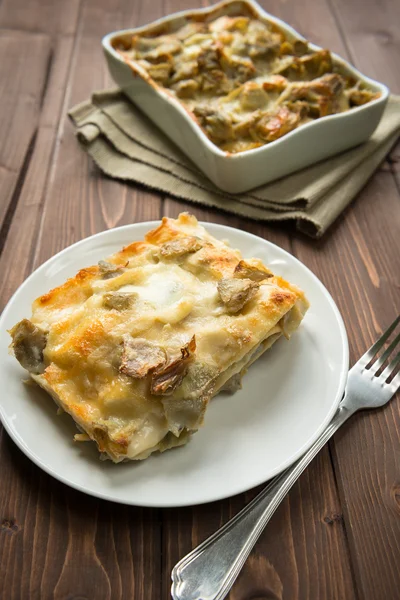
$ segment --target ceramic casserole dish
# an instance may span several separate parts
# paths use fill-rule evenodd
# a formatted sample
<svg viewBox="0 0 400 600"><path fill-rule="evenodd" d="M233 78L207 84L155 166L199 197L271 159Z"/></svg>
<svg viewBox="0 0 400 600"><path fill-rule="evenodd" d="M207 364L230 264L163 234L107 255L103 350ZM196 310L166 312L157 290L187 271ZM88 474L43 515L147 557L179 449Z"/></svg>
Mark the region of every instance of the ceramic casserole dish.
<svg viewBox="0 0 400 600"><path fill-rule="evenodd" d="M168 89L155 80L138 61L126 59L120 48L129 48L133 36L150 38L175 32L188 23L210 22L225 16L233 18L243 15L266 23L276 31L281 32L288 43L307 43L308 52L324 52L321 48L308 42L290 26L267 13L256 3L251 0L233 0L202 9L183 11L156 21L143 27L113 32L103 37L102 44L110 72L114 80L135 105L143 112L178 146L209 179L222 190L231 193L241 193L279 178L362 143L369 138L378 125L387 101L389 92L386 86L367 77L338 56L331 52L334 70L348 79L352 79L373 94L373 98L368 102L345 111L310 120L275 140L240 152L229 152L213 142L184 103Z"/></svg>

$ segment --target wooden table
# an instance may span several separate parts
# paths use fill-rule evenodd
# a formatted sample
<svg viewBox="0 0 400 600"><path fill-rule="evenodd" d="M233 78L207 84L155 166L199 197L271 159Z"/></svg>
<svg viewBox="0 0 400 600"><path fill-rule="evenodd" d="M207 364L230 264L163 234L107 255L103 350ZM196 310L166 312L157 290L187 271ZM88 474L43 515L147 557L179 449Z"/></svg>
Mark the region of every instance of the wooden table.
<svg viewBox="0 0 400 600"><path fill-rule="evenodd" d="M399 150L393 152L361 193L321 241L315 242L295 232L291 226L266 226L198 208L105 178L78 146L65 113L68 108L111 83L100 47L100 37L112 30L142 24L180 8L197 7L200 0L3 0L0 6L0 226L0 283L2 307L29 273L49 257L74 242L99 231L129 223L176 215L187 208L203 220L224 223L255 233L287 249L310 267L329 289L343 314L349 337L352 364L394 318L400 309L400 203ZM0 428L0 599L5 600L68 599L157 600L169 598L170 572L175 562L230 518L254 496L256 490L225 501L193 508L156 510L122 506L88 497L57 482L31 463ZM355 416L314 461L283 502L249 558L230 595L231 600L303 599L308 600L397 600L400 596L400 407L398 399L380 411ZM264 0L264 8L292 24L309 39L348 58L364 72L400 92L399 41L400 3L396 0Z"/></svg>

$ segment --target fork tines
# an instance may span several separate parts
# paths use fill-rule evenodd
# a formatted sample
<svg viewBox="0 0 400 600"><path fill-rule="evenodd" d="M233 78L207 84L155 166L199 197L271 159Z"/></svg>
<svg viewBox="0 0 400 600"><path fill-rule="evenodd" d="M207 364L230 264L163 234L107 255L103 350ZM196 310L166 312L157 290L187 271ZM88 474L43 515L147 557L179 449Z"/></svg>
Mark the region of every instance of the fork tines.
<svg viewBox="0 0 400 600"><path fill-rule="evenodd" d="M362 358L364 368L371 370L373 374L381 378L385 381L390 380L394 381L398 379L400 384L400 374L396 374L397 367L400 363L400 353L399 351L384 369L383 368L384 364L389 361L389 359L392 354L400 344L400 332L385 350L381 356L375 359L376 355L384 346L396 329L400 323L400 316L398 316L385 332L370 349L366 352Z"/></svg>

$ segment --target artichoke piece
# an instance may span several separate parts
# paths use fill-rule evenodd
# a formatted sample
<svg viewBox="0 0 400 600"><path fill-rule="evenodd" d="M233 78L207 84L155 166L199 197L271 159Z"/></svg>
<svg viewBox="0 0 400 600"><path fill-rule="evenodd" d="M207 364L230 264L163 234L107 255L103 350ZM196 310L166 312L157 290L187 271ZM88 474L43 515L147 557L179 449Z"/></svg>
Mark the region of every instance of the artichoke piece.
<svg viewBox="0 0 400 600"><path fill-rule="evenodd" d="M190 62L180 63L175 65L175 70L171 78L171 82L174 83L184 80L192 79L194 77L198 74L198 65L196 61L188 61Z"/></svg>
<svg viewBox="0 0 400 600"><path fill-rule="evenodd" d="M202 91L205 92L211 92L217 95L223 95L228 93L231 91L234 84L231 82L223 71L219 69L214 69L208 72L204 72L199 78Z"/></svg>
<svg viewBox="0 0 400 600"><path fill-rule="evenodd" d="M155 37L152 38L142 37L138 35L133 35L131 42L131 47L141 53L145 53L150 51L157 47L160 43L159 38Z"/></svg>
<svg viewBox="0 0 400 600"><path fill-rule="evenodd" d="M152 78L158 83L165 85L168 83L170 75L172 71L173 67L170 62L164 62L152 65L147 68L147 71Z"/></svg>
<svg viewBox="0 0 400 600"><path fill-rule="evenodd" d="M131 310L138 296L136 293L126 292L109 292L103 295L103 307L107 309L114 309L118 311Z"/></svg>
<svg viewBox="0 0 400 600"><path fill-rule="evenodd" d="M168 38L162 43L160 43L157 47L153 49L145 55L145 59L151 62L165 62L165 57L169 57L168 62L172 61L172 55L179 53L181 50L181 43L177 40L173 38Z"/></svg>
<svg viewBox="0 0 400 600"><path fill-rule="evenodd" d="M234 135L236 139L241 138L247 138L250 134L251 129L253 128L261 116L261 111L254 111L233 126ZM251 145L251 140L247 140L249 141L245 143L249 146Z"/></svg>
<svg viewBox="0 0 400 600"><path fill-rule="evenodd" d="M380 97L380 93L374 93L368 90L353 89L355 90L349 90L348 94L350 106L360 106Z"/></svg>
<svg viewBox="0 0 400 600"><path fill-rule="evenodd" d="M309 102L302 100L296 100L292 101L285 101L284 104L291 112L298 113L300 116L300 120L308 118L311 119L316 119L320 117L321 113L320 106L318 102Z"/></svg>
<svg viewBox="0 0 400 600"><path fill-rule="evenodd" d="M257 135L267 142L271 142L281 137L296 128L300 121L301 116L299 113L290 111L287 107L283 106L272 114L266 114L259 120L254 129L255 134Z"/></svg>
<svg viewBox="0 0 400 600"><path fill-rule="evenodd" d="M204 71L209 72L216 69L219 70L220 68L219 55L217 51L217 45L213 45L213 46L203 49L201 53L197 56L197 63L199 71Z"/></svg>
<svg viewBox="0 0 400 600"><path fill-rule="evenodd" d="M159 442L158 446L158 450L161 452L177 447L185 445L191 439L191 434L188 430L184 428L178 438L174 433L169 431L163 439Z"/></svg>
<svg viewBox="0 0 400 600"><path fill-rule="evenodd" d="M292 43L287 41L283 42L280 49L280 55L289 55L302 56L307 53L308 49L308 42L300 40L297 40Z"/></svg>
<svg viewBox="0 0 400 600"><path fill-rule="evenodd" d="M346 83L342 76L338 74L327 74L317 80L310 82L309 86L312 91L318 94L323 95L334 95L336 96L340 94L344 91Z"/></svg>
<svg viewBox="0 0 400 600"><path fill-rule="evenodd" d="M196 34L205 33L207 29L205 24L200 22L191 22L193 23L188 23L179 29L175 34L176 38L182 41L187 39Z"/></svg>
<svg viewBox="0 0 400 600"><path fill-rule="evenodd" d="M230 56L223 47L217 47L217 53L219 57L219 62L222 69L226 75L230 80L234 80L243 83L255 75L255 68L253 63L250 58L242 58Z"/></svg>
<svg viewBox="0 0 400 600"><path fill-rule="evenodd" d="M170 87L176 92L176 93L179 98L192 98L199 89L199 84L196 80L192 79L180 81Z"/></svg>
<svg viewBox="0 0 400 600"><path fill-rule="evenodd" d="M264 81L262 85L264 90L269 93L280 93L286 88L288 84L288 80L284 77L280 75L272 75L268 81Z"/></svg>
<svg viewBox="0 0 400 600"><path fill-rule="evenodd" d="M308 52L308 42L306 41L300 40L296 40L293 45L294 54L298 56L302 56Z"/></svg>
<svg viewBox="0 0 400 600"><path fill-rule="evenodd" d="M245 110L255 110L264 107L268 100L268 94L264 91L263 86L255 82L250 81L244 84L240 95L240 103L241 107Z"/></svg>
<svg viewBox="0 0 400 600"><path fill-rule="evenodd" d="M273 277L273 273L264 267L261 263L256 265L245 261L241 260L235 268L234 273L234 277L244 279L249 279L256 282L259 282L269 278Z"/></svg>
<svg viewBox="0 0 400 600"><path fill-rule="evenodd" d="M119 371L133 378L143 378L150 372L166 362L166 354L164 350L155 344L143 338L133 338L130 334L125 334L123 338L123 351Z"/></svg>
<svg viewBox="0 0 400 600"><path fill-rule="evenodd" d="M200 240L196 237L192 236L186 236L163 244L160 249L161 255L166 258L174 258L183 256L187 254L195 252L202 248L202 244Z"/></svg>
<svg viewBox="0 0 400 600"><path fill-rule="evenodd" d="M272 34L268 32L267 34L259 34L256 36L251 36L248 42L248 50L249 56L253 59L264 59L271 60L279 54L281 45L280 36L276 34Z"/></svg>
<svg viewBox="0 0 400 600"><path fill-rule="evenodd" d="M119 265L115 265L111 263L101 260L98 264L99 270L100 276L101 274L102 279L109 279L117 276L121 274L123 270L123 267Z"/></svg>
<svg viewBox="0 0 400 600"><path fill-rule="evenodd" d="M263 22L256 20L252 20L249 25L247 34L245 36L245 40L247 48L247 53L251 58L268 60L273 58L279 54L282 41L282 34L278 32L274 32Z"/></svg>
<svg viewBox="0 0 400 600"><path fill-rule="evenodd" d="M244 307L246 303L254 297L259 287L259 283L252 281L249 279L223 278L218 283L218 292L221 300L230 314L234 314L240 311Z"/></svg>
<svg viewBox="0 0 400 600"><path fill-rule="evenodd" d="M293 80L305 80L314 79L332 71L333 65L332 58L329 50L322 50L305 55L300 58L295 57L289 62L285 61L274 72L285 76Z"/></svg>
<svg viewBox="0 0 400 600"><path fill-rule="evenodd" d="M181 43L173 36L163 35L165 36L147 37L143 37L136 35L132 37L131 48L136 50L138 55L147 59L151 62L154 60L157 62L157 57L161 55L170 54L175 54L181 50Z"/></svg>
<svg viewBox="0 0 400 600"><path fill-rule="evenodd" d="M321 50L314 53L306 55L298 59L302 66L305 70L308 76L312 78L320 77L326 73L330 73L333 68L333 64L331 55L329 50Z"/></svg>
<svg viewBox="0 0 400 600"><path fill-rule="evenodd" d="M201 89L205 92L213 92L217 94L223 94L229 92L231 88L231 85L221 67L220 60L220 49L216 43L213 46L203 49L197 58L197 65L200 76L199 80L201 84Z"/></svg>
<svg viewBox="0 0 400 600"><path fill-rule="evenodd" d="M235 31L246 32L249 24L249 18L244 16L231 17L227 16L223 16L211 22L209 27L210 31L216 32L231 31Z"/></svg>
<svg viewBox="0 0 400 600"><path fill-rule="evenodd" d="M303 106L310 117L316 118L339 112L348 109L348 103L344 94L345 82L343 78L337 74L329 74L310 82L304 82L297 84L292 84L289 95L284 98L290 108L296 109L296 103L299 111Z"/></svg>
<svg viewBox="0 0 400 600"><path fill-rule="evenodd" d="M34 374L42 373L44 369L44 363L43 352L46 346L47 340L47 334L44 330L37 326L27 319L23 319L12 328L9 332L13 339L12 345L15 356L23 368Z"/></svg>
<svg viewBox="0 0 400 600"><path fill-rule="evenodd" d="M214 142L219 143L228 140L233 139L234 135L231 118L229 116L210 108L203 106L196 106L193 111L196 117L198 117L200 125L202 126L206 133Z"/></svg>
<svg viewBox="0 0 400 600"><path fill-rule="evenodd" d="M176 388L181 384L183 379L187 374L189 365L193 358L196 347L195 335L185 346L181 348L181 356L161 365L153 371L151 379L151 385L150 389L152 394L167 396L172 395Z"/></svg>

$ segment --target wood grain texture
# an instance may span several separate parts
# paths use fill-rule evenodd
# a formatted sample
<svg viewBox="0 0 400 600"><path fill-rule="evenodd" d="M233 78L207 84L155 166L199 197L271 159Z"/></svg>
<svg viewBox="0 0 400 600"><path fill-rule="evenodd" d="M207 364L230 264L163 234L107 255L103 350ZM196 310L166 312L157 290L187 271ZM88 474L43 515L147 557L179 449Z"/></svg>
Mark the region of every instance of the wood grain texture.
<svg viewBox="0 0 400 600"><path fill-rule="evenodd" d="M334 15L345 42L348 56L363 73L388 85L393 93L400 93L400 80L398 66L398 57L400 53L400 38L398 25L400 21L400 3L396 0L385 0L381 1L375 0L353 0L349 2L342 0L330 0Z"/></svg>
<svg viewBox="0 0 400 600"><path fill-rule="evenodd" d="M10 205L16 203L18 194L17 186L21 170L23 179L24 164L28 163L34 145L37 126L40 114L40 104L45 85L51 46L49 37L43 34L24 34L14 31L0 30L0 80L2 84L0 88L0 138L2 142L0 148L0 186L1 190L0 213L0 227L4 221L8 208L12 212Z"/></svg>
<svg viewBox="0 0 400 600"><path fill-rule="evenodd" d="M353 586L348 554L344 537L343 519L335 486L332 481L332 472L329 453L326 448L306 471L280 506L256 545L228 596L229 600L260 600L345 599L356 598ZM163 548L164 566L163 578L164 586L162 598L167 600L169 596L169 583L170 571L176 562L230 519L254 497L258 489L224 501L197 507L169 510L164 513Z"/></svg>
<svg viewBox="0 0 400 600"><path fill-rule="evenodd" d="M92 233L131 222L159 218L162 213L174 216L187 209L202 220L222 223L254 233L296 254L323 280L340 307L348 330L352 361L359 357L399 310L400 230L398 149L321 242L307 240L288 226L268 226L158 196L147 191L104 178L79 147L66 117L66 109L90 96L91 91L112 85L100 47L100 37L111 30L149 22L165 13L206 4L205 0L128 1L124 0L73 0L66 2L3 0L0 6L0 26L23 30L23 34L12 32L14 39L36 40L26 63L45 64L43 73L36 65L26 80L11 81L17 98L22 85L28 86L27 103L34 116L35 143L25 145L15 169L19 183L14 209L3 233L8 233L0 260L0 297L1 307L33 268L64 247ZM151 600L169 599L170 571L176 561L240 510L254 495L257 489L219 503L184 509L153 510L124 507L87 497L50 478L25 458L0 427L0 600L124 599ZM230 600L397 599L400 582L400 495L398 442L400 429L399 403L394 402L384 410L358 416L336 435L334 443L320 454L283 502L256 546L229 596ZM399 5L393 0L370 0L365 4L358 0L300 0L296 2L266 0L261 3L267 10L289 22L311 40L351 58L362 70L399 90L396 58ZM44 101L34 113L30 91ZM5 143L17 147L13 131ZM5 185L0 190L0 209L6 195ZM5 71L8 67L0 63L0 78Z"/></svg>
<svg viewBox="0 0 400 600"><path fill-rule="evenodd" d="M351 362L355 362L400 312L400 251L397 233L400 229L400 201L391 171L377 173L357 200L342 216L329 237L316 245L300 239L294 242L296 253L325 283L338 304L344 318L349 337ZM362 599L397 598L400 580L399 571L392 566L400 563L400 513L398 499L400 464L399 448L400 414L400 399L394 399L385 409L357 415L336 435L332 444L335 460L335 467L357 585ZM335 272L339 265L340 277ZM382 236L376 232L386 232Z"/></svg>
<svg viewBox="0 0 400 600"><path fill-rule="evenodd" d="M0 270L3 274L0 283L0 307L2 308L15 290L31 271L46 187L50 172L50 166L52 158L57 149L59 142L59 121L63 106L65 89L70 66L73 43L72 38L60 38L56 43L48 77L48 81L36 134L34 151L31 157L16 201L16 205L12 220L8 228L3 231L5 246L0 257ZM20 265L17 271L15 264Z"/></svg>
<svg viewBox="0 0 400 600"><path fill-rule="evenodd" d="M376 173L357 200L341 217L327 237L319 243L313 244L299 238L294 244L295 253L326 283L343 314L349 336L351 362L355 362L400 312L400 245L398 235L400 228L400 202L396 148L385 167ZM400 582L400 571L392 566L400 563L399 453L400 405L396 399L383 410L357 416L338 433L331 445L335 460L335 468L345 519L356 583L360 597L372 600L378 598L397 598ZM350 59L362 72L389 85L393 91L400 91L400 78L398 70L394 68L399 47L398 29L394 26L400 16L400 4L388 0L384 3L332 0L333 15L341 33L345 57ZM340 278L335 275L338 264L341 271Z"/></svg>
<svg viewBox="0 0 400 600"><path fill-rule="evenodd" d="M36 266L64 247L93 233L112 227L138 221L160 218L161 198L150 193L104 177L78 145L71 126L64 116L60 138L60 144L52 165L52 173L45 197L39 233L39 241L34 260ZM93 90L113 86L100 45L101 37L110 30L126 27L129 22L132 26L153 18L154 3L149 4L149 13L143 4L119 1L112 3L93 0L83 5L79 35L75 45L72 61L71 79L68 83L65 103L68 108L89 97Z"/></svg>
<svg viewBox="0 0 400 600"><path fill-rule="evenodd" d="M68 489L33 465L16 447L7 435L3 434L0 458L1 464L0 527L0 597L5 600L63 600L67 598L108 600L159 599L160 537L154 527L157 517L157 511L125 507L92 498L72 489Z"/></svg>
<svg viewBox="0 0 400 600"><path fill-rule="evenodd" d="M51 35L73 35L76 29L79 12L80 0L55 1L51 0L3 0L0 4L0 27L25 31L26 32L45 32Z"/></svg>

